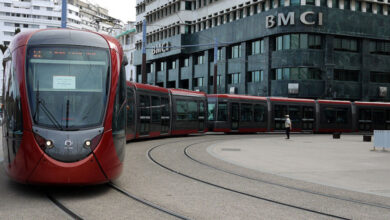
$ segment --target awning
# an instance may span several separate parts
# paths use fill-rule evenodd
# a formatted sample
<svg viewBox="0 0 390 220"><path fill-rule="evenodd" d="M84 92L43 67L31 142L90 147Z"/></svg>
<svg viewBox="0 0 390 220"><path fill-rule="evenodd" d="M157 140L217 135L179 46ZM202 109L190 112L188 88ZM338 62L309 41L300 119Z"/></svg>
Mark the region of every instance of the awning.
<svg viewBox="0 0 390 220"><path fill-rule="evenodd" d="M115 38L119 38L120 37L128 34L136 31L136 29L131 29L129 30L128 30L124 32L123 32L120 34L116 36L115 37Z"/></svg>

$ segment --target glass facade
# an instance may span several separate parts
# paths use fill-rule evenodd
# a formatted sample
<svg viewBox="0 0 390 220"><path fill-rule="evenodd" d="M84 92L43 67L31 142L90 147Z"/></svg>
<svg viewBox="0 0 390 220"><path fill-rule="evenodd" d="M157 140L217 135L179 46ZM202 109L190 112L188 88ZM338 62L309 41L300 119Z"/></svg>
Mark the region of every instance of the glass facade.
<svg viewBox="0 0 390 220"><path fill-rule="evenodd" d="M300 49L321 49L321 44L322 38L321 40L321 35L303 34L286 34L288 35L283 35L276 37L275 46L276 44L276 50L281 50Z"/></svg>
<svg viewBox="0 0 390 220"><path fill-rule="evenodd" d="M274 69L272 79L275 80L321 80L321 69L302 67L298 67L296 68L282 68Z"/></svg>

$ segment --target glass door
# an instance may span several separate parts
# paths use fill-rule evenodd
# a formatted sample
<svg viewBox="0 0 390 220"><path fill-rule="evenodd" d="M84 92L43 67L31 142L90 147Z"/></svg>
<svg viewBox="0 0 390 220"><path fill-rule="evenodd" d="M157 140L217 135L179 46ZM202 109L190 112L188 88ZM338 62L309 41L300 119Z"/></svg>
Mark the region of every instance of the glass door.
<svg viewBox="0 0 390 220"><path fill-rule="evenodd" d="M140 135L148 135L150 130L150 121L151 117L150 108L150 97L146 95L140 95Z"/></svg>
<svg viewBox="0 0 390 220"><path fill-rule="evenodd" d="M231 129L234 130L238 130L239 126L239 103L231 103Z"/></svg>

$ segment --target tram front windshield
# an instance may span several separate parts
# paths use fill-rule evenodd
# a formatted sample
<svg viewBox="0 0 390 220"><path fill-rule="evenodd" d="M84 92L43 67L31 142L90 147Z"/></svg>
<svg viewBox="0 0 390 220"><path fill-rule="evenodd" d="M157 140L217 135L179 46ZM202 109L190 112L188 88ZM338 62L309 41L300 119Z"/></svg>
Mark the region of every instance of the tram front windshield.
<svg viewBox="0 0 390 220"><path fill-rule="evenodd" d="M95 127L101 125L106 108L105 108L108 98L110 65L108 49L85 47L55 46L43 47L32 47L28 49L27 60L27 85L29 101L33 120L36 125L62 130L77 130L81 128Z"/></svg>

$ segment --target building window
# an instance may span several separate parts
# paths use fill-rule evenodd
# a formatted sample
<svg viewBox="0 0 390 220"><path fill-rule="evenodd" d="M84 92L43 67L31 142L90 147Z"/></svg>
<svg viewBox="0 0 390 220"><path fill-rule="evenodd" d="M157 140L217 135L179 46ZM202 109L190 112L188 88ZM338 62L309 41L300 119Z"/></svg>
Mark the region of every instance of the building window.
<svg viewBox="0 0 390 220"><path fill-rule="evenodd" d="M257 14L258 12L258 5L256 4L254 5L253 6L253 14Z"/></svg>
<svg viewBox="0 0 390 220"><path fill-rule="evenodd" d="M204 64L204 55L202 52L201 54L195 55L195 61L196 61L195 65Z"/></svg>
<svg viewBox="0 0 390 220"><path fill-rule="evenodd" d="M38 10L40 10L40 6L33 6L33 9Z"/></svg>
<svg viewBox="0 0 390 220"><path fill-rule="evenodd" d="M186 1L185 4L185 10L192 10L192 2L190 1Z"/></svg>
<svg viewBox="0 0 390 220"><path fill-rule="evenodd" d="M351 7L350 0L344 0L344 9L347 10L351 10Z"/></svg>
<svg viewBox="0 0 390 220"><path fill-rule="evenodd" d="M4 6L7 7L11 7L11 3L4 3Z"/></svg>
<svg viewBox="0 0 390 220"><path fill-rule="evenodd" d="M241 56L241 44L237 45L235 45L231 47L231 57L229 58L240 58Z"/></svg>
<svg viewBox="0 0 390 220"><path fill-rule="evenodd" d="M361 2L357 0L355 0L355 11L361 11Z"/></svg>
<svg viewBox="0 0 390 220"><path fill-rule="evenodd" d="M222 60L222 48L218 48L217 53L217 60Z"/></svg>
<svg viewBox="0 0 390 220"><path fill-rule="evenodd" d="M339 0L332 0L332 8L339 8Z"/></svg>
<svg viewBox="0 0 390 220"><path fill-rule="evenodd" d="M380 83L390 83L390 72L371 72L370 75L370 80L371 82Z"/></svg>
<svg viewBox="0 0 390 220"><path fill-rule="evenodd" d="M372 3L366 2L365 1L366 5L366 12L369 13L373 13L373 10Z"/></svg>
<svg viewBox="0 0 390 220"><path fill-rule="evenodd" d="M231 73L233 74L228 74L228 84L239 84L240 80L240 73Z"/></svg>
<svg viewBox="0 0 390 220"><path fill-rule="evenodd" d="M217 75L217 86L221 85L221 75ZM209 83L212 87L214 82L213 80L213 76L210 76L210 80Z"/></svg>
<svg viewBox="0 0 390 220"><path fill-rule="evenodd" d="M182 61L182 67L188 67L189 65L189 58L184 58Z"/></svg>
<svg viewBox="0 0 390 220"><path fill-rule="evenodd" d="M278 0L278 7L283 7L284 5L285 0Z"/></svg>
<svg viewBox="0 0 390 220"><path fill-rule="evenodd" d="M315 5L315 0L306 0L306 5Z"/></svg>
<svg viewBox="0 0 390 220"><path fill-rule="evenodd" d="M256 71L249 72L249 75L248 73L249 77L248 82L251 82L256 83L254 82L259 82L263 81L263 78L264 74L263 70L260 70Z"/></svg>
<svg viewBox="0 0 390 220"><path fill-rule="evenodd" d="M324 7L327 7L327 0L320 0L320 5Z"/></svg>
<svg viewBox="0 0 390 220"><path fill-rule="evenodd" d="M282 68L274 69L272 77L273 80L321 80L321 70L316 68L297 67L299 68Z"/></svg>
<svg viewBox="0 0 390 220"><path fill-rule="evenodd" d="M294 6L295 5L301 5L301 4L300 0L290 0L290 5Z"/></svg>
<svg viewBox="0 0 390 220"><path fill-rule="evenodd" d="M357 70L349 70L335 69L334 72L334 80L343 81L353 81L358 82L359 80L359 71Z"/></svg>
<svg viewBox="0 0 390 220"><path fill-rule="evenodd" d="M347 51L356 52L359 50L358 47L358 42L356 39L344 38L339 37L335 37L334 40L334 49L336 50L343 51Z"/></svg>
<svg viewBox="0 0 390 220"><path fill-rule="evenodd" d="M201 77L197 77L199 78L194 78L194 87L201 87L205 84L203 84L203 79L205 78Z"/></svg>
<svg viewBox="0 0 390 220"><path fill-rule="evenodd" d="M284 35L276 37L276 50L280 50L299 49L321 49L321 37L320 35L298 34L287 34L289 35Z"/></svg>
<svg viewBox="0 0 390 220"><path fill-rule="evenodd" d="M370 45L369 50L370 53L375 54L390 55L390 42L382 41L370 41Z"/></svg>
<svg viewBox="0 0 390 220"><path fill-rule="evenodd" d="M264 40L256 40L258 41L253 41L251 44L251 55L257 54L264 53Z"/></svg>
<svg viewBox="0 0 390 220"><path fill-rule="evenodd" d="M377 14L383 14L383 5L379 4L376 4L377 8ZM389 6L388 7L389 9Z"/></svg>

